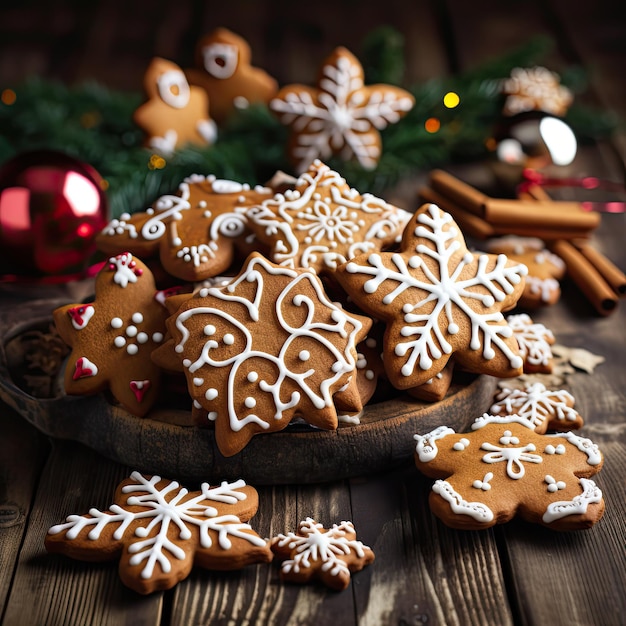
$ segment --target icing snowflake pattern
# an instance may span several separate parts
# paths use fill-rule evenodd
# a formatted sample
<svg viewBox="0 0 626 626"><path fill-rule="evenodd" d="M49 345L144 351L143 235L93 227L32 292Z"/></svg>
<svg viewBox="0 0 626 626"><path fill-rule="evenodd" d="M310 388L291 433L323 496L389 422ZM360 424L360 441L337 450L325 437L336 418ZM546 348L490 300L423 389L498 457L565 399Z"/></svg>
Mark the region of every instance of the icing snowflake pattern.
<svg viewBox="0 0 626 626"><path fill-rule="evenodd" d="M313 269L317 272L333 272L339 264L344 263L358 254L375 250L392 243L400 236L411 215L407 212L384 201L371 194L361 194L350 187L340 175L317 159L307 171L298 178L295 188L266 201L259 206L251 207L247 213L250 226L260 239L272 246L271 257L276 263L288 267L303 267Z"/></svg>
<svg viewBox="0 0 626 626"><path fill-rule="evenodd" d="M357 540L353 524L347 521L335 524L328 531L310 517L300 523L298 533L280 534L272 540L272 549L280 554L283 550L288 551L290 557L282 562L281 571L287 580L290 573L298 580L306 581L319 572L319 577L332 587L342 589L349 583L351 567L348 559L355 558L356 567L352 565L352 571L359 569L373 560L373 554L368 546Z"/></svg>
<svg viewBox="0 0 626 626"><path fill-rule="evenodd" d="M133 472L130 478L121 485L119 502L111 505L105 512L92 507L87 515L70 515L65 522L51 527L48 532L49 536L62 535L70 543L81 537L84 543L96 543L110 525L115 525L110 540L123 543L127 548L128 565L139 567L138 577L144 581L153 578L157 573L170 574L176 561L188 559L186 542L190 540L195 532L198 539L198 549L209 551L227 551L232 548L234 539L242 540L255 547L264 547L267 543L253 532L249 524L242 522L238 516L227 512L229 507L236 512L237 505L249 497L242 489L246 485L242 479L232 483L224 482L215 487L210 487L208 483L203 483L199 492L191 492L174 481L165 481L159 476L146 477L138 472Z"/></svg>
<svg viewBox="0 0 626 626"><path fill-rule="evenodd" d="M453 351L453 342L457 347L457 359L462 360L465 352L480 352L488 363L498 354L503 355L514 370L521 368L522 360L512 339L513 332L506 322L500 310L521 294L526 268L523 264L512 265L504 255L474 255L468 251L458 228L450 215L431 204L417 214L406 228L401 253L375 253L358 257L344 266L338 277L351 296L369 312L392 321L391 335L397 342L392 352L401 362L397 384L404 388L425 382L444 367ZM470 321L469 336L462 332L464 324L459 316ZM351 277L361 275L361 288L354 288Z"/></svg>
<svg viewBox="0 0 626 626"><path fill-rule="evenodd" d="M203 289L178 312L173 329L177 338L176 352L186 354L183 363L187 376L198 393L196 399L209 413L209 419L216 422L218 444L224 455L235 454L255 432L270 431L284 428L296 409L304 407L303 414L307 421L322 427L336 427L336 416L332 395L352 381L356 387L356 345L369 328L365 319L349 315L328 300L318 279L313 272L278 267L257 254L252 254L241 274L225 287ZM187 348L190 337L194 339L203 336L199 350ZM222 437L227 431L241 434L237 444L231 436L228 443ZM313 354L322 365L312 369L307 363ZM235 399L241 389L247 390L241 406ZM231 314L224 309L234 304L239 312ZM281 290L273 291L271 285L282 284Z"/></svg>
<svg viewBox="0 0 626 626"><path fill-rule="evenodd" d="M507 315L507 322L514 332L515 337L518 343L522 357L525 361L532 366L548 366L552 358L551 344L555 341L553 333L546 327L542 324L534 322L530 316L525 314Z"/></svg>
<svg viewBox="0 0 626 626"><path fill-rule="evenodd" d="M381 141L379 131L389 124L395 123L413 107L414 99L407 91L387 85L364 86L362 66L354 56L345 48L337 48L323 64L318 89L301 85L289 85L280 90L276 97L270 101L270 107L284 124L291 126L294 138L292 155L297 165L298 171L302 172L317 158L326 159L336 153L345 161L355 157L364 168L374 169L381 155Z"/></svg>
<svg viewBox="0 0 626 626"><path fill-rule="evenodd" d="M531 429L517 416L490 416L486 414L474 422L472 432L459 434L442 425L429 434L414 436L417 443L414 456L417 467L425 474L435 479L429 501L433 512L447 524L456 528L483 528L508 521L518 514L528 521L550 525L562 530L589 527L601 517L604 509L602 494L590 477L601 469L603 458L596 444L571 432L552 435L541 434Z"/></svg>

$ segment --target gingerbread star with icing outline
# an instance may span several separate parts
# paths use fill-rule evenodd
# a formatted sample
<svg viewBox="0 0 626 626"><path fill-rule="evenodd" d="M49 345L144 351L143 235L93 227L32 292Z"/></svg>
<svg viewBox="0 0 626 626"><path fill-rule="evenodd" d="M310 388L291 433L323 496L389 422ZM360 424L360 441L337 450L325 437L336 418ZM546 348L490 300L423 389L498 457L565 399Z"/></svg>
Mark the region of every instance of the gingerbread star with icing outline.
<svg viewBox="0 0 626 626"><path fill-rule="evenodd" d="M596 444L571 432L549 435L536 433L516 415L499 417L485 414L474 423L472 433L458 433L443 425L426 435L416 435L415 461L418 469L426 475L436 479L429 498L430 510L447 525L461 529L482 529L507 522L517 515L529 521L561 530L588 528L600 519L604 511L602 493L590 477L600 471L604 459Z"/></svg>
<svg viewBox="0 0 626 626"><path fill-rule="evenodd" d="M228 269L234 260L236 248L245 258L251 249L259 247L248 227L247 211L249 207L273 196L272 189L260 186L252 188L247 184L195 174L185 179L179 186L177 194L161 196L149 210L131 215L125 214L111 221L96 237L97 247L109 255L125 250L147 256L154 256L158 251L163 268L170 274L185 281L195 282L216 276Z"/></svg>
<svg viewBox="0 0 626 626"><path fill-rule="evenodd" d="M333 273L339 265L361 253L377 251L397 241L412 214L368 193L362 195L348 185L344 178L317 159L296 181L295 188L281 193L248 210L249 226L259 239L271 247L270 259L283 266L310 268L319 273Z"/></svg>
<svg viewBox="0 0 626 626"><path fill-rule="evenodd" d="M86 515L70 515L65 522L50 528L45 540L46 549L51 553L63 554L75 559L89 561L108 561L120 558L119 573L123 583L140 594L169 589L188 576L193 566L219 570L235 570L254 563L266 563L272 561L272 554L266 542L246 523L258 510L258 496L257 491L242 480L213 486L203 482L199 491L189 491L177 482L134 472L117 487L113 504L105 512L92 507Z"/></svg>
<svg viewBox="0 0 626 626"><path fill-rule="evenodd" d="M291 128L291 136L288 150L298 172L303 172L315 158L327 159L336 154L344 161L355 158L363 168L371 169L375 168L381 156L382 146L380 131L390 124L396 123L414 106L414 97L408 92L398 87L382 84L364 86L364 71L357 58L347 49L338 46L321 65L317 87L295 84L283 87L270 102L270 108L278 117L281 122Z"/></svg>
<svg viewBox="0 0 626 626"><path fill-rule="evenodd" d="M144 76L144 90L148 99L136 109L133 115L133 121L147 134L146 145L163 156L169 156L177 149L188 143L201 146L211 145L215 141L217 134L215 123L209 116L209 99L206 92L200 87L190 86L181 68L171 61L157 57L152 60Z"/></svg>
<svg viewBox="0 0 626 626"><path fill-rule="evenodd" d="M151 360L151 351L163 341L167 311L155 298L157 291L151 272L144 264L128 252L110 258L95 278L95 302L68 304L53 311L54 322L61 337L71 348L64 376L66 394L75 395L90 395L109 389L118 402L131 414L142 417L150 410L158 396L161 371Z"/></svg>

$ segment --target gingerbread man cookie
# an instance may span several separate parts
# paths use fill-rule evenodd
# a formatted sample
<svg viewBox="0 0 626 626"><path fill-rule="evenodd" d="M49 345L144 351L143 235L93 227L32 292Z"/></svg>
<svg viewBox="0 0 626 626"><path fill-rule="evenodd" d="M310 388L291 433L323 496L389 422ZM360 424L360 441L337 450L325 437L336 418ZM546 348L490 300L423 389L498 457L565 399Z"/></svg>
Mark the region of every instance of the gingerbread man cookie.
<svg viewBox="0 0 626 626"><path fill-rule="evenodd" d="M507 322L513 330L515 338L518 342L520 353L524 361L523 369L525 373L543 373L548 374L552 372L553 364L553 356L551 348L555 341L552 331L542 324L534 322L528 314L507 315Z"/></svg>
<svg viewBox="0 0 626 626"><path fill-rule="evenodd" d="M504 387L495 397L496 402L490 408L491 416L500 416L517 415L526 422L527 426L542 434L549 430L565 431L572 429L580 429L583 425L583 419L575 409L575 398L567 391L562 389L558 390L547 389L541 382L526 384L523 389Z"/></svg>
<svg viewBox="0 0 626 626"><path fill-rule="evenodd" d="M520 421L519 416L496 417L484 415L471 433L455 433L453 429L442 425L427 435L415 435L416 445L415 459L418 469L428 476L436 479L429 500L433 513L449 526L461 529L483 529L507 521L518 515L530 522L539 523L558 530L570 530L590 527L600 519L605 509L601 491L590 478L601 469L603 458L597 446L589 440L570 432L554 435L539 434Z"/></svg>
<svg viewBox="0 0 626 626"><path fill-rule="evenodd" d="M345 48L339 46L323 63L320 70L317 87L294 84L283 87L271 101L270 106L282 123L291 127L291 137L288 150L297 172L304 172L313 160L319 158L325 160L336 154L345 161L356 159L363 168L375 169L381 155L382 147L380 131L390 124L398 122L414 105L414 97L408 92L395 86L380 84L365 86L363 68L355 56Z"/></svg>
<svg viewBox="0 0 626 626"><path fill-rule="evenodd" d="M188 576L194 565L207 569L226 570L239 569L249 564L271 562L272 554L268 545L246 522L255 514L258 507L258 493L242 480L213 487L203 482L199 491L190 491L173 481L134 472L117 487L113 505L103 512L92 507L86 515L70 515L65 522L50 528L44 544L49 552L63 554L75 559L89 561L106 561L119 559L119 575L124 584L141 594L169 589Z"/></svg>
<svg viewBox="0 0 626 626"><path fill-rule="evenodd" d="M56 309L53 314L55 325L61 337L72 348L65 372L65 391L71 395L90 395L109 389L118 402L133 415L144 416L157 399L161 371L151 360L151 351L163 341L167 311L155 298L157 291L152 275L144 264L128 252L110 258L97 276L95 286L95 301L87 304L70 304Z"/></svg>
<svg viewBox="0 0 626 626"><path fill-rule="evenodd" d="M469 371L504 377L521 375L523 363L516 340L502 313L515 305L523 289L526 266L509 262L505 255L474 255L467 249L461 232L451 216L431 203L424 206L414 215L404 231L399 252L365 253L340 266L335 276L355 303L371 316L387 323L384 339L383 354L385 369L391 383L398 389L408 389L424 383L442 371L453 354L458 364Z"/></svg>
<svg viewBox="0 0 626 626"><path fill-rule="evenodd" d="M209 100L206 92L200 87L190 86L181 68L171 61L157 57L153 59L144 76L144 89L147 99L134 113L133 120L147 135L147 146L164 156L169 156L177 149L188 143L203 146L213 144L217 135L215 123L209 116Z"/></svg>
<svg viewBox="0 0 626 626"><path fill-rule="evenodd" d="M376 251L395 242L402 233L411 216L408 212L394 206L371 194L361 194L349 186L339 174L317 159L296 181L295 189L280 193L247 211L249 226L259 239L271 247L270 259L283 266L311 268L318 273L333 273L339 265L359 254Z"/></svg>
<svg viewBox="0 0 626 626"><path fill-rule="evenodd" d="M218 124L223 124L235 109L241 109L255 103L268 103L278 90L278 85L275 79L261 69L251 65L251 50L249 44L240 36L225 28L218 28L198 41L196 52L196 67L185 71L190 84L202 87L209 95L211 116Z"/></svg>
<svg viewBox="0 0 626 626"><path fill-rule="evenodd" d="M375 555L371 549L356 539L356 532L352 523L347 520L335 525L330 529L326 529L311 518L306 518L300 525L297 533L280 534L271 540L270 545L272 552L282 561L281 570L281 580L303 584L317 579L332 589L340 591L348 587L352 572L359 571L374 561Z"/></svg>
<svg viewBox="0 0 626 626"><path fill-rule="evenodd" d="M247 184L195 174L185 179L180 185L176 195L165 195L159 198L149 210L131 215L125 214L111 221L96 238L98 248L108 254L126 250L149 256L159 253L161 264L169 274L183 280L194 282L216 276L228 269L233 261L236 249L240 249L245 257L249 248L257 243L248 227L247 211L249 207L274 196L272 190L261 186L251 187Z"/></svg>
<svg viewBox="0 0 626 626"><path fill-rule="evenodd" d="M356 379L357 359L356 347L370 329L371 319L349 314L328 299L319 278L311 271L279 267L255 252L249 258L239 274L226 287L203 289L183 304L167 323L172 340L168 343L182 361L191 397L204 409L215 427L217 445L224 456L231 456L243 450L253 435L283 430L296 414L318 428L333 429L337 427L337 413L332 397L341 390L350 399L351 409L361 411Z"/></svg>
<svg viewBox="0 0 626 626"><path fill-rule="evenodd" d="M507 255L510 259L524 264L529 268L524 291L518 302L518 306L530 309L554 304L559 300L561 292L559 281L565 276L566 266L562 259L547 249L541 239L529 237L506 236L489 241L486 246L486 250L491 253Z"/></svg>

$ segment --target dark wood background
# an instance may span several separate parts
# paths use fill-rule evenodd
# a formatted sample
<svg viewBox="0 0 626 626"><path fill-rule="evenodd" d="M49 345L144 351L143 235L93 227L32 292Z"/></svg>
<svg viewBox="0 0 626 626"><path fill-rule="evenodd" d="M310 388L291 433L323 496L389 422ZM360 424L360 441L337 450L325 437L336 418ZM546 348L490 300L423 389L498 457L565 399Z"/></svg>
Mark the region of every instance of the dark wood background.
<svg viewBox="0 0 626 626"><path fill-rule="evenodd" d="M592 375L578 373L572 376L572 391L587 422L583 433L601 444L607 462L597 481L608 503L604 519L591 531L563 534L517 521L488 531L472 533L448 530L433 517L425 504L431 484L410 466L372 477L360 477L323 485L261 487L261 506L253 526L265 537L293 528L307 514L327 523L351 518L363 540L376 551L377 562L354 577L350 589L339 594L320 588L281 585L276 567L254 567L227 575L197 571L171 591L142 598L120 585L115 565L84 564L46 555L42 544L47 528L72 513L108 505L115 485L132 471L71 442L49 441L7 406L0 407L0 620L5 626L75 624L261 624L533 624L625 624L626 450L626 302L609 318L599 318L574 285L565 280L563 301L536 317L554 331L560 344L585 348L607 359ZM216 26L226 26L244 36L252 45L254 62L284 83L313 81L320 60L336 45L345 45L358 55L363 36L381 23L396 27L405 37L408 84L471 68L542 34L552 37L556 46L545 64L555 70L578 63L588 71L590 84L584 100L626 116L626 27L622 2L553 0L503 2L499 0L386 1L373 5L357 2L244 2L77 0L70 2L22 2L0 7L0 89L35 74L71 83L93 78L111 87L137 91L150 57L160 54L184 66L191 64L196 39ZM575 162L558 174L579 176L591 174L625 183L625 136L622 127L612 139L582 148ZM593 243L623 269L626 265L624 214L605 215ZM477 163L451 168L457 175L489 191L489 166ZM428 172L417 172L415 181L393 193L403 198L408 209L415 206L414 187ZM579 190L561 190L560 197L578 199Z"/></svg>

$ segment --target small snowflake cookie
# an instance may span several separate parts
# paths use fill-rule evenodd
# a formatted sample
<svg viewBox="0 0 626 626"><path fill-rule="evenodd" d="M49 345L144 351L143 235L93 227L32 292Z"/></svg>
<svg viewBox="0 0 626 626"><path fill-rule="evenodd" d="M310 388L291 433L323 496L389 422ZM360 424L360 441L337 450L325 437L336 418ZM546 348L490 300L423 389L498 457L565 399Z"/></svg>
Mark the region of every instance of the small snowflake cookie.
<svg viewBox="0 0 626 626"><path fill-rule="evenodd" d="M151 361L151 352L163 342L167 310L157 299L157 291L152 274L144 264L129 253L124 253L109 258L97 276L95 286L95 299L92 303L64 305L53 312L54 322L61 338L72 348L65 371L65 391L71 395L90 395L109 389L116 400L133 415L144 416L157 399L161 374L160 368Z"/></svg>
<svg viewBox="0 0 626 626"><path fill-rule="evenodd" d="M219 124L223 124L235 110L248 108L251 104L268 103L278 90L278 85L275 79L261 69L251 65L251 49L249 44L240 36L225 28L218 28L200 39L196 47L196 67L185 71L190 83L203 88L208 93L210 101L209 107L212 118Z"/></svg>
<svg viewBox="0 0 626 626"><path fill-rule="evenodd" d="M486 248L488 252L507 255L510 259L524 264L529 268L524 291L518 302L518 307L531 309L554 304L559 300L561 294L560 281L565 275L566 269L564 261L546 248L544 243L540 238L508 236L494 239L488 242Z"/></svg>
<svg viewBox="0 0 626 626"><path fill-rule="evenodd" d="M335 276L356 305L373 317L386 322L383 350L384 366L390 382L398 389L408 389L425 383L442 371L453 355L458 365L472 372L489 374L502 377L513 377L521 374L523 363L516 340L502 313L514 306L524 287L525 265L512 263L505 255L472 254L467 248L461 232L451 216L434 204L422 206L404 229L400 250L396 252L366 252L339 267Z"/></svg>
<svg viewBox="0 0 626 626"><path fill-rule="evenodd" d="M307 517L300 525L297 533L279 534L270 541L270 547L275 556L281 560L281 580L297 583L306 583L312 580L318 580L332 589L343 590L350 584L350 572L359 571L374 561L374 553L370 548L356 539L356 532L352 523L347 520L335 525L330 529L324 529L322 525Z"/></svg>
<svg viewBox="0 0 626 626"><path fill-rule="evenodd" d="M339 174L317 159L296 181L295 188L275 195L258 206L251 207L247 213L250 227L259 239L271 248L269 255L272 261L284 266L310 268L319 273L332 274L339 265L359 254L376 251L397 241L400 237L411 214L369 193L361 194L349 186Z"/></svg>
<svg viewBox="0 0 626 626"><path fill-rule="evenodd" d="M513 330L514 336L518 343L520 353L524 361L523 369L525 373L537 373L550 374L553 369L553 356L551 346L556 342L552 331L542 324L536 322L526 313L507 316L507 322Z"/></svg>
<svg viewBox="0 0 626 626"><path fill-rule="evenodd" d="M344 161L356 159L361 166L367 169L375 168L381 156L382 145L380 131L388 125L398 122L414 105L414 97L408 92L395 86L380 84L365 86L363 68L355 56L345 48L339 47L323 62L319 75L317 87L294 84L283 87L270 102L270 106L281 122L291 128L289 153L298 172L304 172L312 161L318 158L326 160L335 154Z"/></svg>
<svg viewBox="0 0 626 626"><path fill-rule="evenodd" d="M447 525L461 529L483 529L507 521L518 515L526 520L560 530L587 529L600 519L604 511L602 493L590 477L600 471L604 459L596 444L571 432L552 435L541 434L528 427L527 420L516 415L503 417L484 414L474 425L472 433L458 433L443 425L425 435L415 435L416 444L415 459L418 470L435 480L429 500L432 511Z"/></svg>
<svg viewBox="0 0 626 626"><path fill-rule="evenodd" d="M105 512L92 507L86 515L70 515L64 522L50 528L45 539L47 552L61 554L83 561L107 561L119 559L119 575L124 584L141 594L170 589L188 576L194 565L207 569L224 570L239 569L249 564L270 562L273 556L266 541L259 536L247 522L258 510L258 495L256 490L241 480L212 487L203 482L199 491L189 491L174 481L133 472L116 490L113 504Z"/></svg>
<svg viewBox="0 0 626 626"><path fill-rule="evenodd" d="M147 135L146 144L154 151L167 157L186 144L193 144L202 146L214 143L217 135L215 122L209 117L209 103L207 93L199 87L190 86L181 68L171 61L156 57L150 64L144 76L144 90L148 99L133 113L133 120Z"/></svg>
<svg viewBox="0 0 626 626"><path fill-rule="evenodd" d="M252 253L237 276L227 286L202 289L187 301L166 321L171 339L163 349L171 349L176 353L184 369L190 395L206 417L203 425L214 424L217 445L223 455L230 456L242 451L253 435L283 430L296 415L318 428L335 429L338 423L333 397L341 391L342 409L358 413L362 408L357 381L358 355L356 347L365 337L371 325L369 318L349 314L338 305L329 300L317 275L310 270L279 267L257 253Z"/></svg>
<svg viewBox="0 0 626 626"><path fill-rule="evenodd" d="M496 401L489 410L492 416L504 416L517 415L522 420L526 422L527 426L542 434L548 430L565 431L572 429L580 429L583 425L583 419L574 408L575 399L567 390L549 390L540 382L526 384L523 389L503 387L495 397ZM479 423L480 418L475 423Z"/></svg>
<svg viewBox="0 0 626 626"><path fill-rule="evenodd" d="M122 215L110 222L97 236L96 243L99 249L109 255L128 250L145 258L159 255L162 266L170 275L186 281L197 282L219 275L230 267L238 250L245 257L257 243L248 227L246 212L249 207L274 196L270 188L259 186L252 188L247 184L217 178L213 176L192 175L180 183L177 194L161 196L148 211Z"/></svg>

